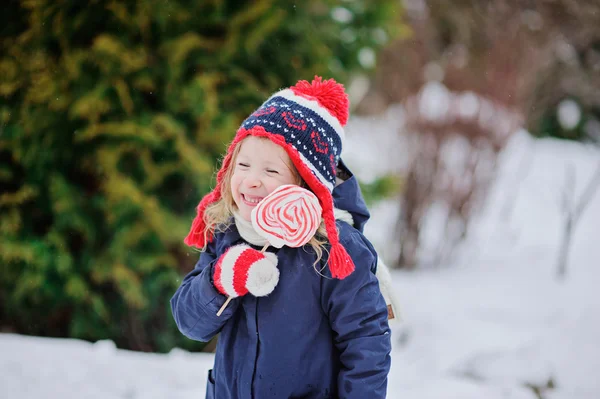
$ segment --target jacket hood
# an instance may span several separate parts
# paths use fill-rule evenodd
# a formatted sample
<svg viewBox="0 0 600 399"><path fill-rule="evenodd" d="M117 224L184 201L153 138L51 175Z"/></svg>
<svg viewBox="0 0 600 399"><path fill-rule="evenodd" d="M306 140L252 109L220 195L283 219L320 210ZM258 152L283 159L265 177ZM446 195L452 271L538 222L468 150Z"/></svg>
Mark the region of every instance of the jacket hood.
<svg viewBox="0 0 600 399"><path fill-rule="evenodd" d="M364 226L369 219L370 215L363 196L356 178L341 159L338 165L339 170L338 175L343 181L335 186L332 194L335 208L349 212L353 219L353 226L361 232L363 232Z"/></svg>

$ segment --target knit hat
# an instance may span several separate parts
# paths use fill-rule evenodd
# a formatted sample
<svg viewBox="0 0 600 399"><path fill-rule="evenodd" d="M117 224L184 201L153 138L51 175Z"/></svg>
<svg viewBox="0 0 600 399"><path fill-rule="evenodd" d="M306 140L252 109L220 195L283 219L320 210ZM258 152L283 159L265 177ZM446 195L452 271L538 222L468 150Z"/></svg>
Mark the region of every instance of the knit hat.
<svg viewBox="0 0 600 399"><path fill-rule="evenodd" d="M188 245L201 248L205 246L204 230L205 226L204 215L207 206L221 198L221 188L225 173L232 164L232 154L236 145L249 135L267 138L284 148L302 178L318 198L322 208L322 214L329 242L331 246L328 261L329 268L333 277L343 279L354 271L354 264L344 248L339 241L334 214L332 193L336 180L336 166L340 158L344 136L343 128L346 124L349 112L349 101L343 86L332 79L324 80L316 75L312 82L301 80L294 86L275 93L243 122L229 147L218 175L215 189L203 198L197 207L197 214L190 231L184 242ZM212 241L212 233L207 239Z"/></svg>

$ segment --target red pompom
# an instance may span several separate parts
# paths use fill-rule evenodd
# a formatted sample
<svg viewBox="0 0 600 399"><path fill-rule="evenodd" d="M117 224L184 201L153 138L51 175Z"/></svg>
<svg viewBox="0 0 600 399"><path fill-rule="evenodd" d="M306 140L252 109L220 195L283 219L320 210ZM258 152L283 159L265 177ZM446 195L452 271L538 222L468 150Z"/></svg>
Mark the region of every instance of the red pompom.
<svg viewBox="0 0 600 399"><path fill-rule="evenodd" d="M311 83L304 80L299 81L296 85L290 88L295 94L316 100L320 105L328 110L330 114L337 118L341 125L345 127L349 114L349 100L347 95L344 90L344 86L333 79L323 81L321 77L316 76Z"/></svg>

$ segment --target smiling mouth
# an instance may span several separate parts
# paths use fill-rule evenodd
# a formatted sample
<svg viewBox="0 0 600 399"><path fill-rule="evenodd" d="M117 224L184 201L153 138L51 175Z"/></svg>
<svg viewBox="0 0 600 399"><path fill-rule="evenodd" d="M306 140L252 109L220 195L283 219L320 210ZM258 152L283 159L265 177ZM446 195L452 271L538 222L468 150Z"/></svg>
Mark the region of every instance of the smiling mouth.
<svg viewBox="0 0 600 399"><path fill-rule="evenodd" d="M259 197L242 194L241 196L244 203L250 206L255 206L265 197Z"/></svg>

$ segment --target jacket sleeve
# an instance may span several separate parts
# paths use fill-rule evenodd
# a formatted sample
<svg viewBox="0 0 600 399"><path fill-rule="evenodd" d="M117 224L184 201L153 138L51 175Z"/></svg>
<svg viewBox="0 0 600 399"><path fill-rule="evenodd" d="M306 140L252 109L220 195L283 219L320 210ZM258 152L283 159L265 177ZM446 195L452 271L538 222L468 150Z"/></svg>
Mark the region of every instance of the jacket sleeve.
<svg viewBox="0 0 600 399"><path fill-rule="evenodd" d="M341 370L338 377L338 393L340 398L386 398L387 377L391 364L391 337L387 317L387 309L379 288L377 279L371 270L376 260L376 256L364 241L364 237L357 230L344 235L342 242L355 264L355 271L343 280L323 278L322 305L329 318L334 335L335 342L340 354Z"/></svg>
<svg viewBox="0 0 600 399"><path fill-rule="evenodd" d="M207 342L215 336L234 313L239 303L238 299L233 299L221 315L217 316L216 314L227 298L216 290L212 282L213 267L216 262L215 245L213 240L202 253L194 269L184 279L181 285L175 293L171 300L171 307L173 315L179 330L187 337L194 340Z"/></svg>

